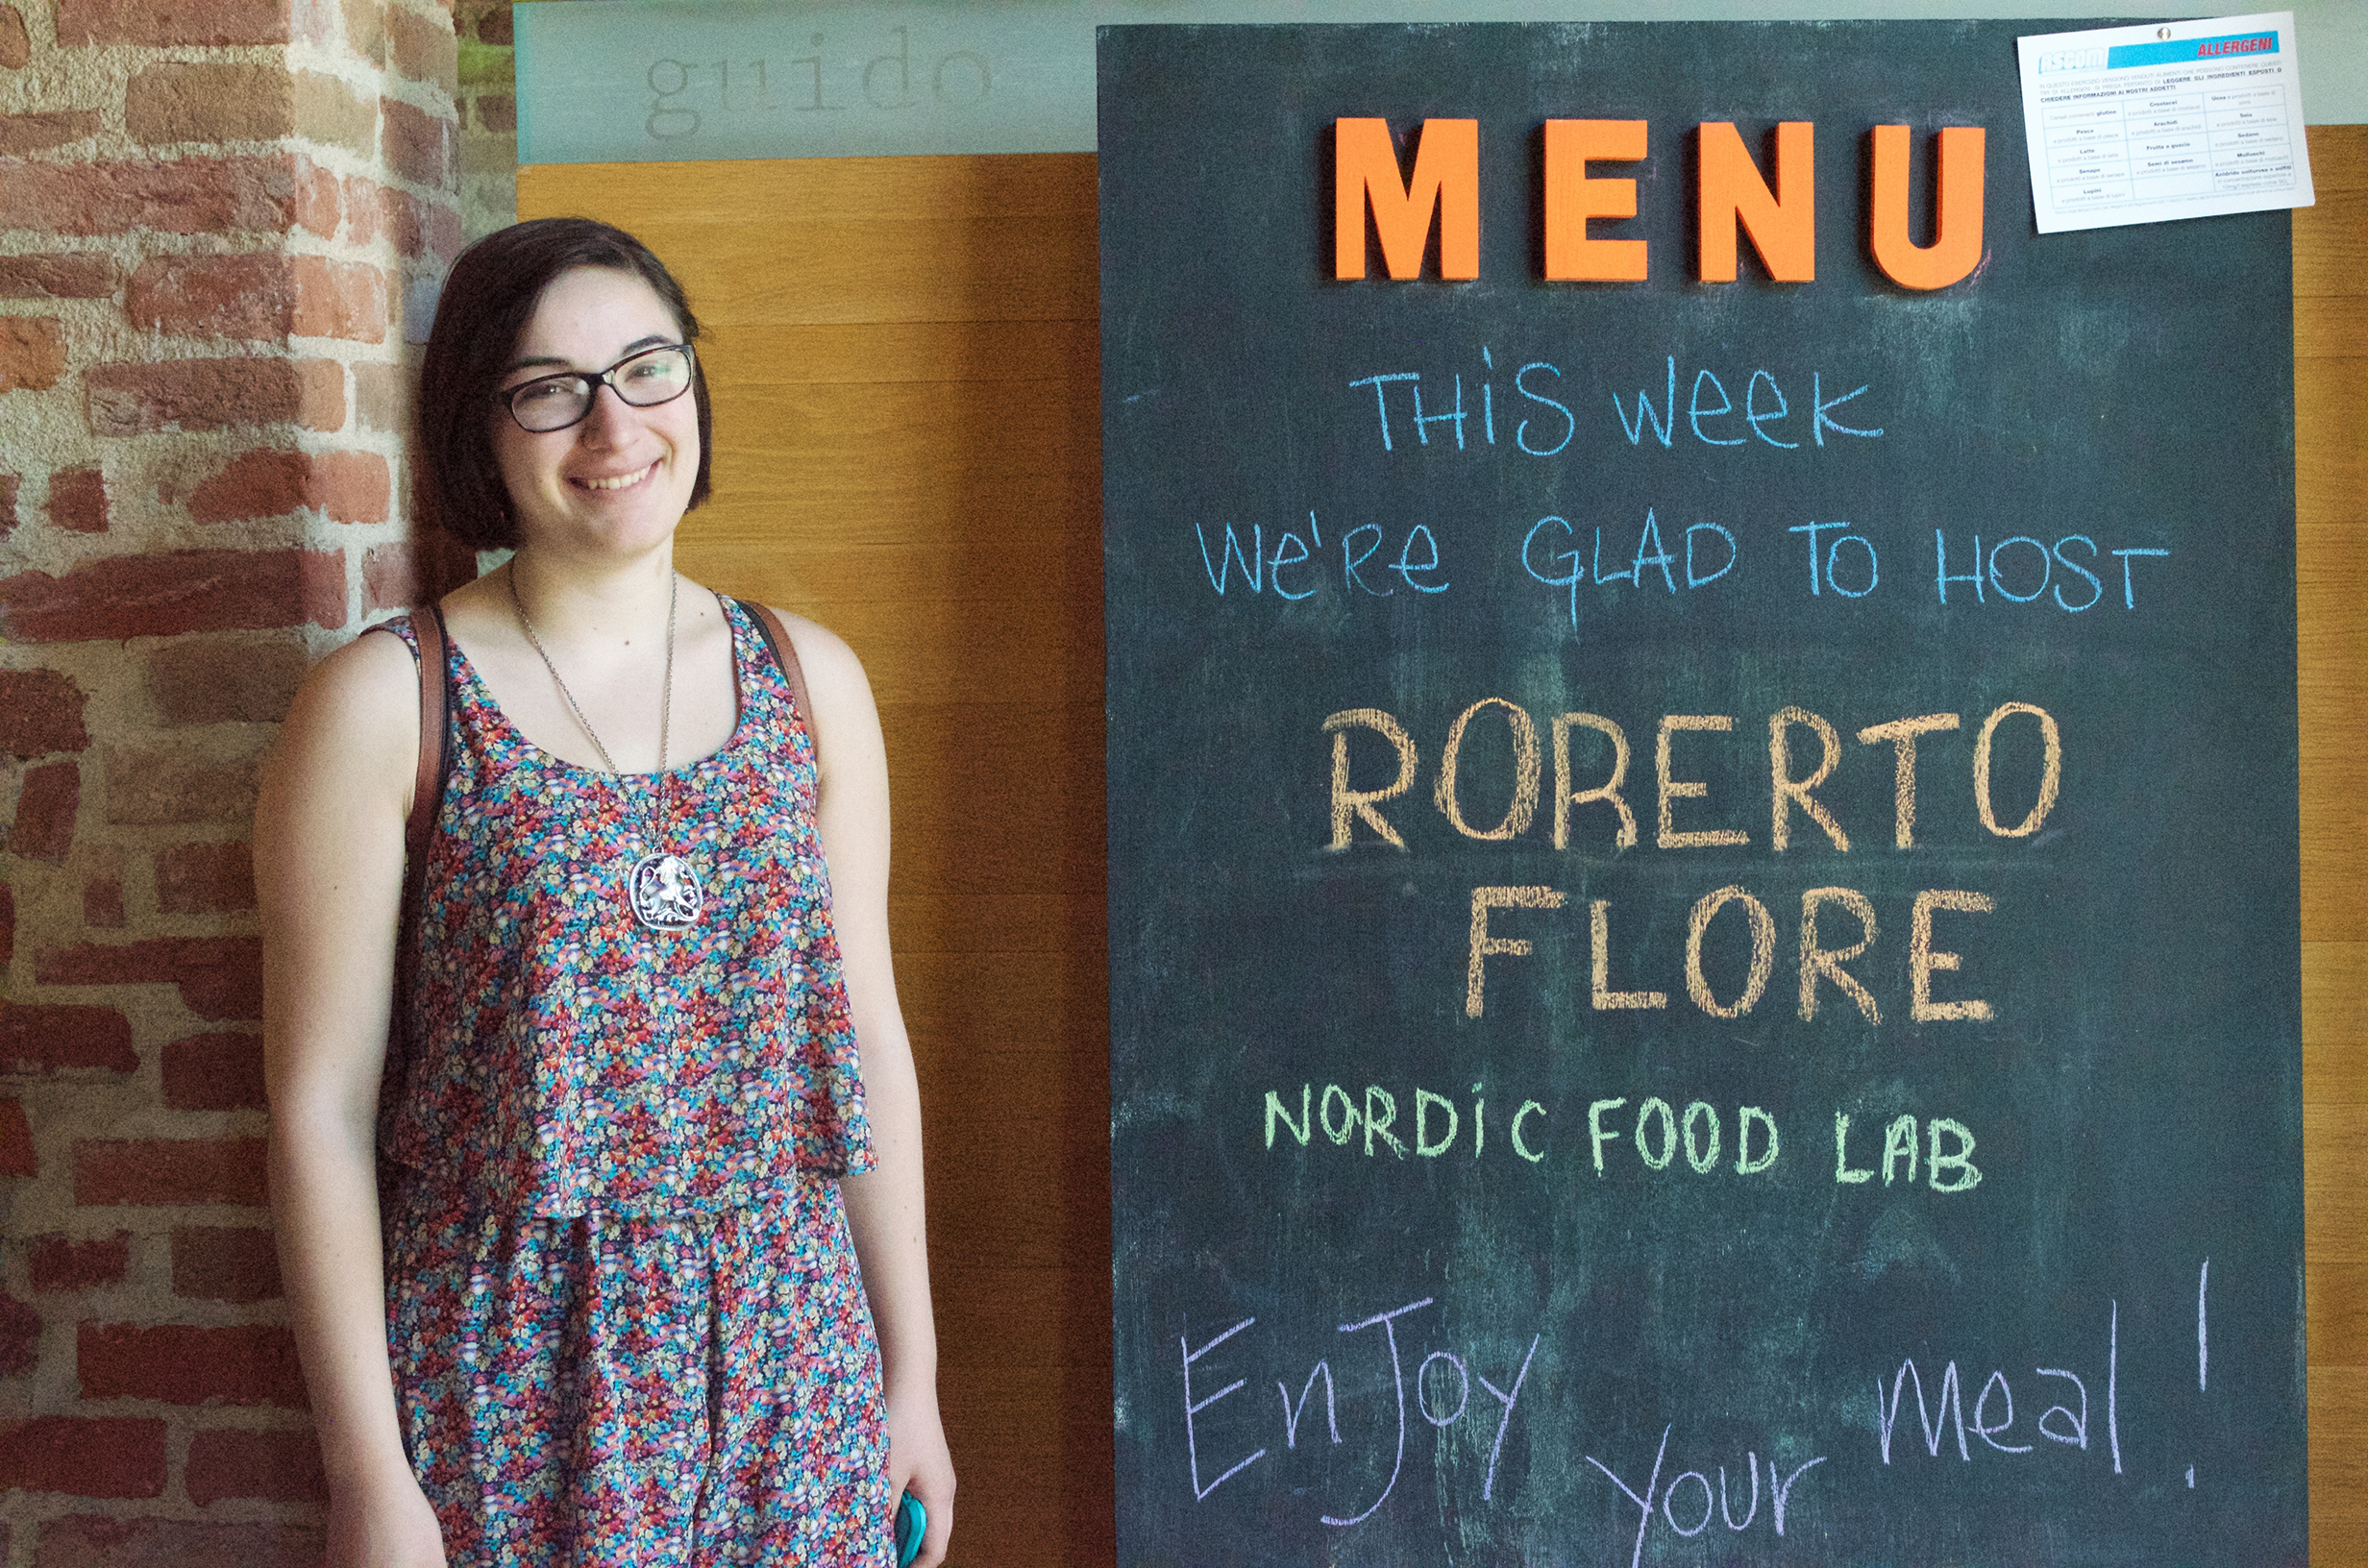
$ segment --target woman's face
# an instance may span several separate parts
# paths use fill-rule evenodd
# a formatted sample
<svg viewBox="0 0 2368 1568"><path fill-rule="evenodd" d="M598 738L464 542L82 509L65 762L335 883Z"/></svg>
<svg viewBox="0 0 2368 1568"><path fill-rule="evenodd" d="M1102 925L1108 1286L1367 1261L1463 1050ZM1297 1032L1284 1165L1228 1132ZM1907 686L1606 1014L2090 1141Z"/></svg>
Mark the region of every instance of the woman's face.
<svg viewBox="0 0 2368 1568"><path fill-rule="evenodd" d="M583 420L564 429L534 434L519 427L505 405L491 411L493 453L516 515L520 547L576 553L636 555L664 542L688 506L700 461L696 396L691 391L656 406L634 407L603 384ZM681 341L679 324L662 299L636 275L605 267L580 267L561 274L544 289L500 384L505 392L536 378L570 371L596 375L642 349Z"/></svg>

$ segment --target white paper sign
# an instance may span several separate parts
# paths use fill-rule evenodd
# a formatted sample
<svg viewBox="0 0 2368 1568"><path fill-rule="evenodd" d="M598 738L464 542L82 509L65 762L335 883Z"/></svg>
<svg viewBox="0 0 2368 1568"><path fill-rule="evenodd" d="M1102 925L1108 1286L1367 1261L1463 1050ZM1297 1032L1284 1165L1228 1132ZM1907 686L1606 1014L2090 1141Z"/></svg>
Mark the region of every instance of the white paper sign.
<svg viewBox="0 0 2368 1568"><path fill-rule="evenodd" d="M2037 229L2041 233L2312 205L2293 16L2285 12L2019 37L2022 94Z"/></svg>

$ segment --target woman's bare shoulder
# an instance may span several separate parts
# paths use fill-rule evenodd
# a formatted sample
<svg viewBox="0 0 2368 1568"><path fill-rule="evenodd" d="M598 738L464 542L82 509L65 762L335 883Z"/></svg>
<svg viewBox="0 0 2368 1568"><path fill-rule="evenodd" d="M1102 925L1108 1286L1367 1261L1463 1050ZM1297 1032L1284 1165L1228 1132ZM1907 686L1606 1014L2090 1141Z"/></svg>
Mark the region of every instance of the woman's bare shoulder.
<svg viewBox="0 0 2368 1568"><path fill-rule="evenodd" d="M847 663L860 671L860 664L851 648L842 638L822 624L801 614L776 606L763 606L777 617L792 638L802 662Z"/></svg>
<svg viewBox="0 0 2368 1568"><path fill-rule="evenodd" d="M419 744L419 666L409 648L396 635L373 630L325 656L308 674L284 724L274 759L276 772L293 772L317 786L400 789L407 804Z"/></svg>
<svg viewBox="0 0 2368 1568"><path fill-rule="evenodd" d="M860 659L846 641L812 619L777 609L802 672L812 710L809 719L826 775L863 783L868 790L882 772L880 727L876 699Z"/></svg>
<svg viewBox="0 0 2368 1568"><path fill-rule="evenodd" d="M859 657L843 638L813 619L773 606L767 606L779 620L789 635L799 663L818 707L826 715L834 698L860 698L860 705L868 710L872 704L869 683Z"/></svg>
<svg viewBox="0 0 2368 1568"><path fill-rule="evenodd" d="M327 717L366 729L377 727L403 728L396 721L407 721L415 728L418 704L420 671L416 655L404 639L388 630L375 628L325 656L308 674L298 704L309 701Z"/></svg>

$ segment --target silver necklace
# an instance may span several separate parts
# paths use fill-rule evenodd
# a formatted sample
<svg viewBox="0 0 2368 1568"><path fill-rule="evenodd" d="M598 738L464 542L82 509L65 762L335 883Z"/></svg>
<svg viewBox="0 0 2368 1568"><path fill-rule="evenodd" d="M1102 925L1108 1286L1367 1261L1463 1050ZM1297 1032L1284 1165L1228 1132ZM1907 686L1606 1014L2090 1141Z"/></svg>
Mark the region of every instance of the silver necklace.
<svg viewBox="0 0 2368 1568"><path fill-rule="evenodd" d="M697 921L704 900L698 875L689 862L664 848L669 781L667 770L672 680L678 577L671 573L658 764L652 791L652 849L633 863L627 879L628 901L636 919L647 929L670 932L685 930ZM632 803L623 775L542 646L517 590L514 567L508 579L509 595L525 634L616 785L629 817Z"/></svg>

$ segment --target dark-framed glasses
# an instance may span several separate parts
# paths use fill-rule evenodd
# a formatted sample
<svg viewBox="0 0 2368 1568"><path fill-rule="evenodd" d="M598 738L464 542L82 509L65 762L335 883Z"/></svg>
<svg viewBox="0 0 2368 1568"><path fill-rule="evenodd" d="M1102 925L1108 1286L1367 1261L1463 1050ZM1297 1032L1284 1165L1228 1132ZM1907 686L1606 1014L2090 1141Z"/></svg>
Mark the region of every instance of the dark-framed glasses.
<svg viewBox="0 0 2368 1568"><path fill-rule="evenodd" d="M673 401L691 388L693 380L693 349L687 342L640 350L598 373L570 372L535 378L497 393L495 399L506 406L517 426L531 433L548 433L570 428L587 417L600 385L606 384L624 403L636 407L655 406Z"/></svg>

